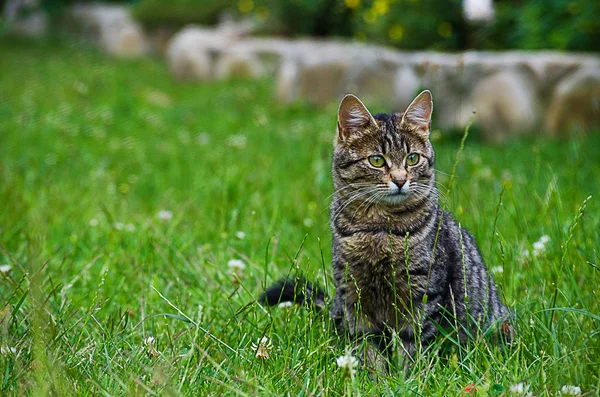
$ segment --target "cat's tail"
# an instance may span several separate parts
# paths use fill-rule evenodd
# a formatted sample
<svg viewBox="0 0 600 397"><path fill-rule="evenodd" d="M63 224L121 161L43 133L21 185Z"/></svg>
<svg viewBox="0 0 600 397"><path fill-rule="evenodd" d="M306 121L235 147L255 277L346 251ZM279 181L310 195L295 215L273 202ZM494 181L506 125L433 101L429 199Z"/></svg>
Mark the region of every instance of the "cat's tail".
<svg viewBox="0 0 600 397"><path fill-rule="evenodd" d="M315 283L308 281L302 277L298 276L290 279L283 278L268 288L259 296L259 302L272 306L282 303L287 302L304 305L315 308L319 310L325 307L325 299L326 295L325 290L321 288Z"/></svg>

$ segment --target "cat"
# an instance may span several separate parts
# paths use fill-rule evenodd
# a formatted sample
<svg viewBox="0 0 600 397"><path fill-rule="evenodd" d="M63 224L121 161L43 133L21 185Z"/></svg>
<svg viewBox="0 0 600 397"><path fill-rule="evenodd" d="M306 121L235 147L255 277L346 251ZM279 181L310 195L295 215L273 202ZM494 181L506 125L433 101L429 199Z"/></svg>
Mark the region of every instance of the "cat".
<svg viewBox="0 0 600 397"><path fill-rule="evenodd" d="M360 355L366 366L383 367L389 357L392 335L396 335L406 356L413 357L418 350L426 348L441 329L455 328L462 342L479 330L498 329L505 339L512 339L512 331L508 310L503 304L479 252L474 238L439 206L435 178L435 153L429 138L433 105L431 93L426 90L417 96L403 113L372 115L356 96L349 94L344 97L339 107L332 167L334 194L330 209L333 256L333 275L336 289L331 315L339 331L351 337L357 350L362 338L371 340ZM264 292L260 299L270 305L285 301L308 304L320 308L325 306L325 292L315 284L297 277L293 280L282 280Z"/></svg>

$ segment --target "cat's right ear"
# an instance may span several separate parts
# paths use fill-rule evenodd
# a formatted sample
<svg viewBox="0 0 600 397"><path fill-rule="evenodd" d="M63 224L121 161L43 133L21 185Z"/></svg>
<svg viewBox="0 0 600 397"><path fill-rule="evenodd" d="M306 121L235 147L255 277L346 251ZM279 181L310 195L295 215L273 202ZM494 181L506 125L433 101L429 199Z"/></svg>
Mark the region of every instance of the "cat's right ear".
<svg viewBox="0 0 600 397"><path fill-rule="evenodd" d="M338 112L337 129L337 136L338 142L343 142L353 135L361 132L371 125L375 125L376 123L373 117L361 101L355 96L351 94L347 94L341 101Z"/></svg>

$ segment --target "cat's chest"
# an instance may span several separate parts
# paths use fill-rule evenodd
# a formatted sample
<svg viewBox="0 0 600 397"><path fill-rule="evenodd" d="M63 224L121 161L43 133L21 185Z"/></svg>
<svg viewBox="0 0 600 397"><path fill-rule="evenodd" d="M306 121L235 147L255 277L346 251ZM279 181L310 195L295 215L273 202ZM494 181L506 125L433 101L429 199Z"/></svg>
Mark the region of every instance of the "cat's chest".
<svg viewBox="0 0 600 397"><path fill-rule="evenodd" d="M395 268L400 265L409 265L420 259L425 259L429 256L423 248L423 243L414 237L403 237L383 232L359 232L348 236L340 237L338 241L338 247L340 259L350 267L360 267L367 266L373 271L382 266L388 266L393 264Z"/></svg>

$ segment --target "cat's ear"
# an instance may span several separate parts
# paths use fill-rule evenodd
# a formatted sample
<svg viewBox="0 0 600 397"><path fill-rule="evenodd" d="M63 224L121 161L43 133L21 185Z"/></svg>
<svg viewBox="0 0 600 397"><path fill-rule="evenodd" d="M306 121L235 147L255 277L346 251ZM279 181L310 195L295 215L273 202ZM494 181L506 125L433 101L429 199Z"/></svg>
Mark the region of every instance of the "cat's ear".
<svg viewBox="0 0 600 397"><path fill-rule="evenodd" d="M430 132L431 119L433 108L432 96L430 90L425 90L418 95L407 108L402 117L401 126L404 129L410 130L425 136L428 137Z"/></svg>
<svg viewBox="0 0 600 397"><path fill-rule="evenodd" d="M355 96L351 94L347 94L341 101L338 112L338 119L337 123L338 141L342 142L348 139L352 135L361 132L371 125L375 125L376 123L373 117L361 101Z"/></svg>

